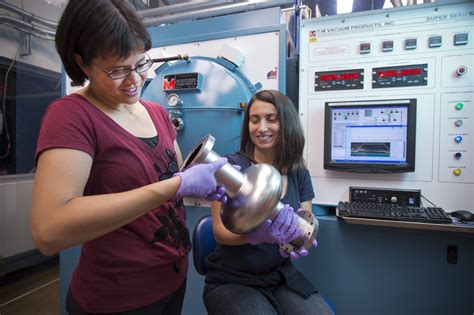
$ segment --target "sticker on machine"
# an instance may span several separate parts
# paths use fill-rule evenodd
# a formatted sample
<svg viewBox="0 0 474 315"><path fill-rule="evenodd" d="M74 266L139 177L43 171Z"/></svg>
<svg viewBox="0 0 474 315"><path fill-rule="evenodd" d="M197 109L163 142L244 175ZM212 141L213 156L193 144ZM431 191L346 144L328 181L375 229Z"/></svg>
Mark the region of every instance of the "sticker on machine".
<svg viewBox="0 0 474 315"><path fill-rule="evenodd" d="M277 79L278 75L278 69L277 67L273 67L275 68L267 72L267 79Z"/></svg>
<svg viewBox="0 0 474 315"><path fill-rule="evenodd" d="M314 55L317 56L337 55L342 55L349 54L350 50L350 46L335 46L331 47L322 47L314 49Z"/></svg>

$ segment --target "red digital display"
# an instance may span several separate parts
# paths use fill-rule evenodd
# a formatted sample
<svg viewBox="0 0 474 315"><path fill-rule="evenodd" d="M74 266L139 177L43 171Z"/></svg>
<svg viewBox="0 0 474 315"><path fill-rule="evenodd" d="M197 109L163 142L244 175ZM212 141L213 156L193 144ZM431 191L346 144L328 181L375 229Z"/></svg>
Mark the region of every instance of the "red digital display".
<svg viewBox="0 0 474 315"><path fill-rule="evenodd" d="M346 73L331 73L321 74L320 77L320 81L344 81L358 79L359 77L359 73L355 72L350 72Z"/></svg>
<svg viewBox="0 0 474 315"><path fill-rule="evenodd" d="M379 78L388 77L397 77L410 76L414 76L421 75L421 68L407 68L409 69L405 69L397 70L399 69L387 70L381 70L377 72L377 74Z"/></svg>

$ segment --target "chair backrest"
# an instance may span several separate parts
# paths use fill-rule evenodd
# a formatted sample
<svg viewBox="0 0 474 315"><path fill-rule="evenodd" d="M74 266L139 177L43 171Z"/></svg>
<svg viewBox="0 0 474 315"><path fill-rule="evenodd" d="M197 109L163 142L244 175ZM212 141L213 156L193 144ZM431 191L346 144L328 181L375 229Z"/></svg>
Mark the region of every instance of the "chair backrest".
<svg viewBox="0 0 474 315"><path fill-rule="evenodd" d="M199 219L194 228L192 237L193 251L193 261L196 271L202 275L206 275L207 269L205 266L205 259L209 254L213 252L217 244L214 238L212 223L212 217L210 214Z"/></svg>

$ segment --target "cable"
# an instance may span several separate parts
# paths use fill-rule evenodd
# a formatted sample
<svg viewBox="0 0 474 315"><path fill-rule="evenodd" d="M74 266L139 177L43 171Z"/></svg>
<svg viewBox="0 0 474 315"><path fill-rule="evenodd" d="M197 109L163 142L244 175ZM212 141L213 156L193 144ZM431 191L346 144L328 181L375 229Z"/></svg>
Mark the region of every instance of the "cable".
<svg viewBox="0 0 474 315"><path fill-rule="evenodd" d="M8 124L6 116L6 97L8 82L8 76L12 68L16 61L20 48L18 47L12 60L5 74L4 81L3 93L2 104L2 108L3 120L5 132L7 143L6 152L2 155L0 155L0 159L3 159L7 157L10 153L11 146L11 142L10 133L8 128Z"/></svg>
<svg viewBox="0 0 474 315"><path fill-rule="evenodd" d="M439 206L436 205L428 199L422 194L419 195L433 206L437 208Z"/></svg>

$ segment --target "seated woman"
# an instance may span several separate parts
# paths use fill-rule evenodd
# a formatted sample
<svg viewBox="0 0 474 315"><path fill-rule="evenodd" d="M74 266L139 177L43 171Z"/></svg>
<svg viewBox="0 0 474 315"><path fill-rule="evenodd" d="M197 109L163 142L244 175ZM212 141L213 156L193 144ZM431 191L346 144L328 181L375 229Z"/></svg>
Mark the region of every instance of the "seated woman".
<svg viewBox="0 0 474 315"><path fill-rule="evenodd" d="M235 234L225 228L220 217L221 202L213 202L212 206L213 226L215 237L218 243L216 250L206 260L207 272L203 297L208 314L334 314L311 282L307 279L294 267L288 254L280 249L278 244L290 242L297 238L301 232L296 226L297 215L295 211L300 208L311 211L311 201L314 197L310 175L303 159L304 137L297 111L289 98L277 91L265 90L257 93L250 101L245 113L243 125L240 152L227 156L230 163L240 166L242 171L256 163L265 163L273 165L283 176L283 189L281 202L285 205L273 222L269 220L248 234ZM308 251L304 248L291 252L291 259L307 255Z"/></svg>

